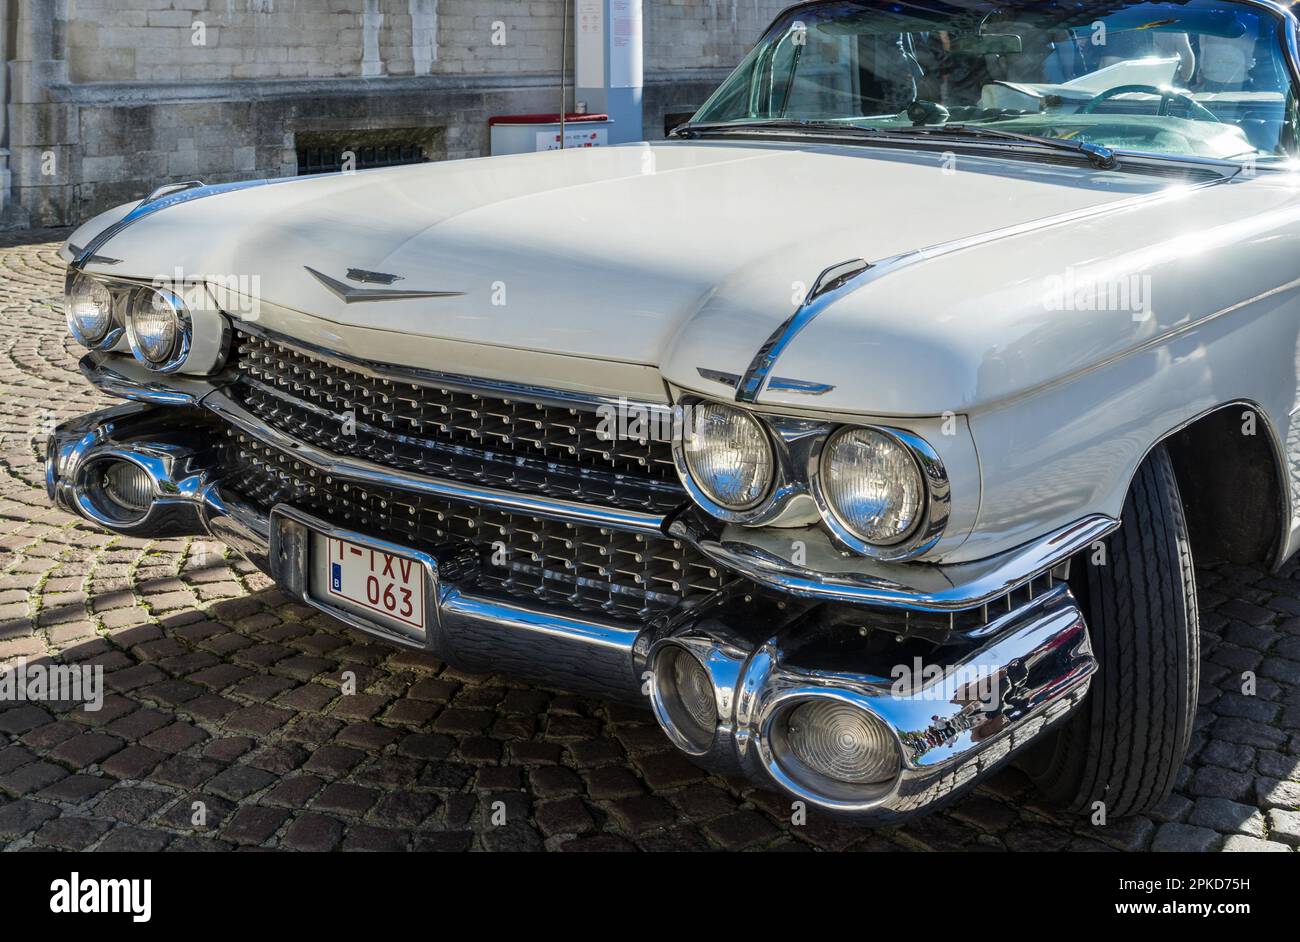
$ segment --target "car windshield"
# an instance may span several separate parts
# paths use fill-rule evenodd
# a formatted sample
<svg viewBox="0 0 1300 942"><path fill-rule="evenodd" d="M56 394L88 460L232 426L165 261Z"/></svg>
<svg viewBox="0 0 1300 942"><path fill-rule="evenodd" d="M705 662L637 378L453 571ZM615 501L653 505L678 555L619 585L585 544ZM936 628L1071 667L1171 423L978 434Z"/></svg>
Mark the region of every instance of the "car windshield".
<svg viewBox="0 0 1300 942"><path fill-rule="evenodd" d="M808 3L786 11L695 117L692 124L751 124L756 121L810 122L823 131L826 123L867 126L894 134L949 124L954 134L997 130L1130 151L1251 162L1289 158L1295 153L1296 121L1292 70L1285 51L1286 23L1274 9L1260 4L1199 0L1159 3L954 0L887 1Z"/></svg>

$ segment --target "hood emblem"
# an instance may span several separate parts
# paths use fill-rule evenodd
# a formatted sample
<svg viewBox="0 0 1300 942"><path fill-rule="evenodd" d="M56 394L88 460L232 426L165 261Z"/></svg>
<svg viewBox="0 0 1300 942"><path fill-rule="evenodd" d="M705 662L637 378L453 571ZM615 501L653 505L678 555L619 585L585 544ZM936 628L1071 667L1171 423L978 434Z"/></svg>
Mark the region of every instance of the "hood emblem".
<svg viewBox="0 0 1300 942"><path fill-rule="evenodd" d="M91 255L83 257L85 250L69 241L67 247L75 262L79 262L83 266L87 264L115 265L120 264L122 260L101 255Z"/></svg>
<svg viewBox="0 0 1300 942"><path fill-rule="evenodd" d="M401 276L385 273L375 272L357 268L350 268L346 276L348 280L368 284L374 284L391 285L398 281L404 280Z"/></svg>
<svg viewBox="0 0 1300 942"><path fill-rule="evenodd" d="M818 396L833 391L836 387L832 384L781 377L772 377L765 388L772 391ZM740 385L742 377L738 374L701 367L697 367L697 372L702 378L728 386L734 389Z"/></svg>
<svg viewBox="0 0 1300 942"><path fill-rule="evenodd" d="M464 297L464 292L454 291L410 290L389 288L365 288L353 286L324 274L308 266L303 267L324 286L338 297L346 304L407 299ZM402 280L399 276L366 271L359 269L349 269L347 277L355 281L391 285L394 281Z"/></svg>

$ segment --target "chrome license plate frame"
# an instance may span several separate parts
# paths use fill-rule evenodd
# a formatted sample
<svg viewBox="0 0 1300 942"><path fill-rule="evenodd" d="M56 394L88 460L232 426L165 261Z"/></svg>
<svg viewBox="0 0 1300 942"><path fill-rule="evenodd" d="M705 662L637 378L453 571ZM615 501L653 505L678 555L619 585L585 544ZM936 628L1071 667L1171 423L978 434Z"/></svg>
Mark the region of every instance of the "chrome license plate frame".
<svg viewBox="0 0 1300 942"><path fill-rule="evenodd" d="M276 582L301 601L363 631L403 645L427 648L438 629L438 563L433 556L407 546L334 525L282 503L271 510L270 552L272 575ZM354 546L379 558L407 562L413 567L412 578L420 590L418 608L423 617L418 623L392 617L342 593L329 591L330 575L328 560L321 557L336 543Z"/></svg>

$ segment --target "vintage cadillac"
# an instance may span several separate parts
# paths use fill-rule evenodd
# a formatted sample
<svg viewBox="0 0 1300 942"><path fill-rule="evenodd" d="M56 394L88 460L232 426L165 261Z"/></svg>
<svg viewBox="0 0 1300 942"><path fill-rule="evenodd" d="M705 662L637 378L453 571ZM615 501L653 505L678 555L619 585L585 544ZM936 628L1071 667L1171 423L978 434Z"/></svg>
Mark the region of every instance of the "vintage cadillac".
<svg viewBox="0 0 1300 942"><path fill-rule="evenodd" d="M790 7L691 121L662 141L280 180L173 184L85 223L64 247L67 317L89 382L128 403L64 423L48 440L47 483L54 502L107 530L136 537L212 536L245 555L291 596L377 638L426 650L453 666L646 703L675 747L706 766L861 822L889 823L934 808L1014 760L1052 803L1110 818L1151 809L1168 794L1188 746L1199 695L1196 558L1279 567L1300 544L1300 207L1297 21L1287 6L1263 1L835 0Z"/></svg>

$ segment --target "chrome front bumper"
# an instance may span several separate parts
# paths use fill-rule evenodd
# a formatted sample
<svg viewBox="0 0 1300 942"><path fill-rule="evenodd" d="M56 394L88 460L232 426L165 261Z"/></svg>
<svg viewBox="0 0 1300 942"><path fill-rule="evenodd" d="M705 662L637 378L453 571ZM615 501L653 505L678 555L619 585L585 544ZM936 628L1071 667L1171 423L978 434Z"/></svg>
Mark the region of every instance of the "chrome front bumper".
<svg viewBox="0 0 1300 942"><path fill-rule="evenodd" d="M817 603L795 603L780 617L739 616L722 601L652 624L630 624L533 607L523 602L476 593L467 569L452 548L444 558L428 557L436 572L436 615L424 639L406 637L313 598L306 589L307 533L331 527L282 506L267 512L222 491L222 468L204 466L202 433L176 419L177 411L136 402L72 420L56 429L48 444L47 487L58 505L110 530L140 536L210 535L240 552L292 595L368 633L398 644L418 646L466 672L509 674L550 685L650 705L672 741L696 761L724 774L742 775L819 808L876 824L893 822L930 808L961 791L1029 743L1081 701L1096 665L1081 612L1063 583L940 649L937 672L899 683L900 650L870 653L807 617ZM849 704L885 723L897 744L900 770L891 782L847 790L822 787L788 760L780 725L793 707L822 698ZM682 735L662 698L662 685L652 670L660 653L673 647L689 652L705 666L716 699L716 726L707 741ZM153 479L154 500L142 519L126 524L97 508L90 473L99 462L130 460ZM962 684L973 675L991 678L999 691L993 701L975 702ZM862 607L852 634L865 637L881 610Z"/></svg>

